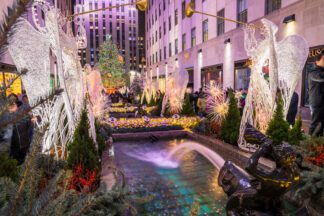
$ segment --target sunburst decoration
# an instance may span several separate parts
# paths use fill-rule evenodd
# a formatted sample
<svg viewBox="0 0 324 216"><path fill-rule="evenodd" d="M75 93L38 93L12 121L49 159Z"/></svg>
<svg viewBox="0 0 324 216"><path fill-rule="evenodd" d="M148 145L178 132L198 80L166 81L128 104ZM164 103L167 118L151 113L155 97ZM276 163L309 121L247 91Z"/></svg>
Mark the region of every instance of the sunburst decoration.
<svg viewBox="0 0 324 216"><path fill-rule="evenodd" d="M217 83L212 83L211 85L207 87L207 94L208 96L206 102L207 100L207 104L210 108L209 111L208 116L211 120L211 121L220 123L224 118L228 110L228 102L225 102L225 97L226 99L225 93L220 85L216 84Z"/></svg>
<svg viewBox="0 0 324 216"><path fill-rule="evenodd" d="M182 108L182 101L177 97L173 97L169 98L168 108L169 112L169 113L173 114L177 114L181 112Z"/></svg>

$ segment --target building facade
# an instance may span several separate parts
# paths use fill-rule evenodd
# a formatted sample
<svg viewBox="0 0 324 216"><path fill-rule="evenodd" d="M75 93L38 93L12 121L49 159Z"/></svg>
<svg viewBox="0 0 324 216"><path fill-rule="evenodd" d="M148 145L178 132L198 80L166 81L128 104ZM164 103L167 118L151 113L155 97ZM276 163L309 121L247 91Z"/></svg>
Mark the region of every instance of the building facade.
<svg viewBox="0 0 324 216"><path fill-rule="evenodd" d="M188 0L149 0L149 5L146 14L145 32L146 36L146 67L147 76L154 80L158 81L160 87L163 91L165 87L165 78L171 73L181 70L189 71L189 84L196 92L199 88L209 85L211 81L222 84L223 88L248 89L250 70L247 63L248 57L244 48L244 34L242 26L236 23L199 14L195 14L190 18L185 17L185 9L190 1L194 2L197 11L211 14L253 24L262 27L261 19L265 18L273 22L278 26L279 30L276 36L278 42L288 35L297 34L305 38L310 48L309 57L296 89L300 97L300 105L308 106L308 96L307 73L314 65L314 56L324 48L323 36L324 32L324 1L320 0L203 0L196 1ZM285 18L291 18L292 22L284 22Z"/></svg>
<svg viewBox="0 0 324 216"><path fill-rule="evenodd" d="M2 79L0 78L1 85L4 85L4 82L9 83L9 81L4 79L4 77L9 77L16 76L17 70L10 54L7 50L2 53L0 57L0 73L2 73ZM32 1L27 6L27 11L22 16L27 20L37 29L35 22L42 27L44 24L45 14L39 6L32 7ZM50 5L55 6L55 2L57 7L61 12L65 16L73 14L73 7L75 0L68 1L64 0L44 0L44 2L48 2ZM49 56L50 60L51 80L51 85L53 88L57 87L57 81L55 78L55 74L57 70L56 57L53 53ZM5 3L0 5L0 10L1 14L0 17L1 19L7 15L8 15L8 9L18 4L18 0L9 0ZM20 79L14 82L21 83ZM35 14L36 18L34 21L33 14ZM21 91L21 86L19 91Z"/></svg>
<svg viewBox="0 0 324 216"><path fill-rule="evenodd" d="M83 20L87 34L87 42L88 40L87 48L79 51L82 65L87 63L93 66L96 64L100 49L100 45L105 41L107 34L111 35L112 39L120 49L122 55L123 55L126 67L126 72L135 72L140 71L144 66L141 61L145 54L144 43L144 34L140 35L139 26L138 11L135 5L131 5L129 6L119 7L82 15L81 15L73 19L78 20ZM135 2L135 0L76 0L75 13L80 13L86 11L93 10L126 4Z"/></svg>

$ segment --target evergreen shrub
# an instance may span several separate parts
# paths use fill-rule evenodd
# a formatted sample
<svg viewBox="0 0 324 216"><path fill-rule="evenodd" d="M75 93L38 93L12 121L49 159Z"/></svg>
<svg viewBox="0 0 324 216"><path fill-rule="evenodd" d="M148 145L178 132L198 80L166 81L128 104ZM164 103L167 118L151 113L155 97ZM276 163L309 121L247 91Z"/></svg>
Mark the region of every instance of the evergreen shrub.
<svg viewBox="0 0 324 216"><path fill-rule="evenodd" d="M281 93L279 93L279 95L277 99L277 104L276 109L272 118L270 122L269 123L266 133L267 136L272 139L273 143L273 145L278 145L282 143L282 141L288 141L289 125L289 123L285 120L284 116L283 107L283 101Z"/></svg>
<svg viewBox="0 0 324 216"><path fill-rule="evenodd" d="M9 159L7 154L5 153L1 153L0 156L0 177L8 177L14 181L17 180L19 173L19 169L17 160L13 159Z"/></svg>
<svg viewBox="0 0 324 216"><path fill-rule="evenodd" d="M233 145L237 145L237 143L239 136L240 123L241 119L240 112L238 108L234 93L232 89L230 89L229 94L230 98L229 103L229 108L227 113L221 125L220 130L220 136L224 141Z"/></svg>
<svg viewBox="0 0 324 216"><path fill-rule="evenodd" d="M191 103L190 102L189 94L186 94L185 101L184 101L181 114L187 116L194 116L195 114L194 110Z"/></svg>
<svg viewBox="0 0 324 216"><path fill-rule="evenodd" d="M87 110L85 106L81 114L79 122L75 130L72 142L68 144L69 155L67 159L68 167L71 169L79 165L83 165L86 169L91 170L95 168L99 168L100 166L98 152L96 148L95 143L89 134L89 130L90 126L87 114Z"/></svg>
<svg viewBox="0 0 324 216"><path fill-rule="evenodd" d="M299 145L301 140L303 140L302 122L301 116L301 112L299 112L298 118L294 125L292 129L289 130L288 139L289 144L294 145Z"/></svg>

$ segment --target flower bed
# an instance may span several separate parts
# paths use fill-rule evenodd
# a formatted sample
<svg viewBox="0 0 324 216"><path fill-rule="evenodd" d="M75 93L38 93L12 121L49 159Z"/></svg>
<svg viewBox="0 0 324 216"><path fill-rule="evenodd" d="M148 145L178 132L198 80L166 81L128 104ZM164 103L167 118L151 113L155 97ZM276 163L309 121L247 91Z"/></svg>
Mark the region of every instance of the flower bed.
<svg viewBox="0 0 324 216"><path fill-rule="evenodd" d="M113 129L113 133L131 133L144 132L161 131L177 130L181 130L185 129L181 126L179 125L176 125L172 126L160 126L148 128L143 127L141 128L123 128Z"/></svg>
<svg viewBox="0 0 324 216"><path fill-rule="evenodd" d="M123 107L126 105L122 102L118 102L120 103L112 103L111 106L114 107Z"/></svg>
<svg viewBox="0 0 324 216"><path fill-rule="evenodd" d="M201 118L197 117L183 117L178 119L170 118L154 118L146 120L143 118L125 119L121 119L118 121L110 123L110 125L114 130L122 128L148 128L163 127L180 126L185 129L186 128L191 128L195 126L200 120L201 122Z"/></svg>
<svg viewBox="0 0 324 216"><path fill-rule="evenodd" d="M135 113L138 108L139 107L133 106L129 107L113 107L109 109L109 113ZM156 107L147 107L143 108L144 110L148 113L152 112Z"/></svg>

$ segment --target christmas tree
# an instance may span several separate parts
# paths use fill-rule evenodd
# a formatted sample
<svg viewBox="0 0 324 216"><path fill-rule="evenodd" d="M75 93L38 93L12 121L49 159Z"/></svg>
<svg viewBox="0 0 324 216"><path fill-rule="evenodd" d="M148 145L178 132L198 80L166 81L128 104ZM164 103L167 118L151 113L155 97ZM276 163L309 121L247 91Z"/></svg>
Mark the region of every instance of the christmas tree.
<svg viewBox="0 0 324 216"><path fill-rule="evenodd" d="M265 134L273 140L273 145L277 145L281 144L282 141L288 141L289 123L285 120L284 116L283 107L283 101L281 93L279 93L279 95L277 99L277 106L273 116L270 122L269 123L268 128Z"/></svg>
<svg viewBox="0 0 324 216"><path fill-rule="evenodd" d="M194 110L193 109L192 104L190 102L189 94L187 94L185 98L185 101L184 101L181 114L187 116L194 116L195 114Z"/></svg>
<svg viewBox="0 0 324 216"><path fill-rule="evenodd" d="M239 136L240 123L241 119L240 112L238 108L236 100L232 89L230 89L229 94L230 98L229 103L229 108L224 120L223 121L221 125L220 132L220 137L226 141L226 142L231 144L236 146Z"/></svg>
<svg viewBox="0 0 324 216"><path fill-rule="evenodd" d="M156 105L155 102L153 95L152 93L150 101L148 106L151 107Z"/></svg>
<svg viewBox="0 0 324 216"><path fill-rule="evenodd" d="M106 37L106 41L100 46L99 60L96 65L100 71L102 77L103 83L105 88L113 89L117 89L122 87L126 84L123 59L117 46L111 39L111 35L107 35Z"/></svg>

